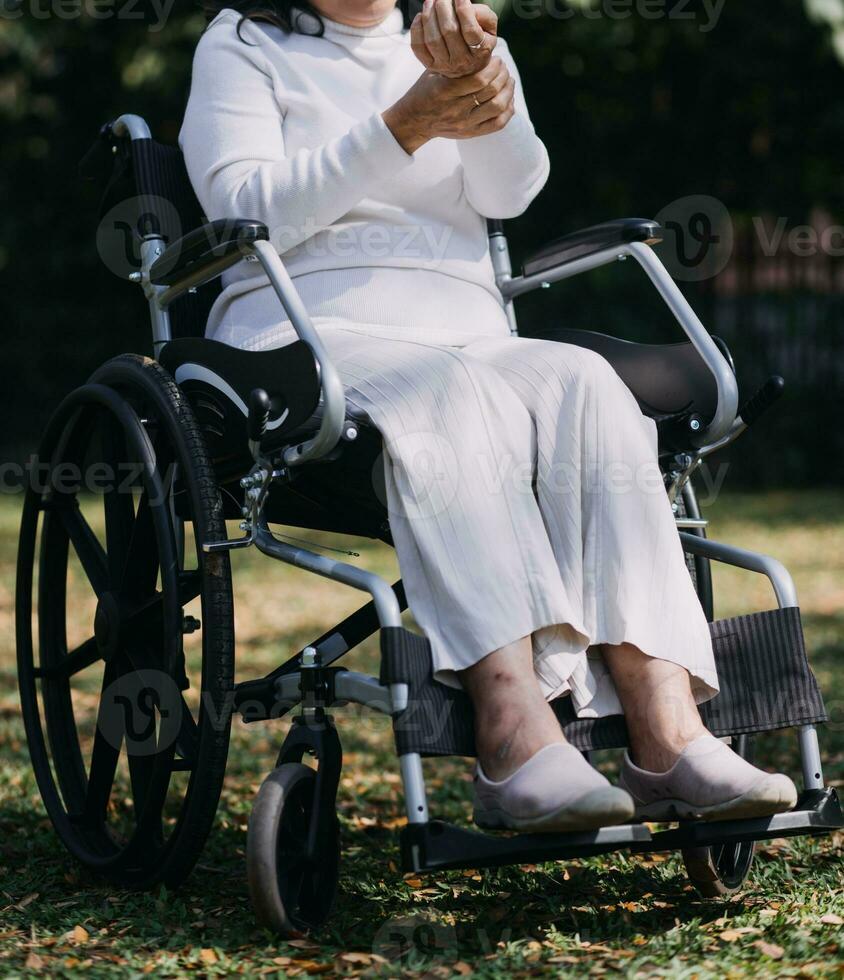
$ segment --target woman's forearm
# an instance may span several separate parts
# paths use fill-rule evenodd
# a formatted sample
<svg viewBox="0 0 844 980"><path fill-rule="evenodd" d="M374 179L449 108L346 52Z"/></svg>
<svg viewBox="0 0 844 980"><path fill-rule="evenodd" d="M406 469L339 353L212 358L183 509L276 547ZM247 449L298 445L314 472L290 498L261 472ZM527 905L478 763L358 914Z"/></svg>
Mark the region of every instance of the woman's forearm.
<svg viewBox="0 0 844 980"><path fill-rule="evenodd" d="M529 116L517 68L504 41L499 39L495 54L502 60L515 81L514 104L515 113L505 127L498 132L458 142L457 146L464 169L464 189L468 200L477 211L489 218L510 218L522 213L546 183L550 168L548 155L544 145L535 132Z"/></svg>

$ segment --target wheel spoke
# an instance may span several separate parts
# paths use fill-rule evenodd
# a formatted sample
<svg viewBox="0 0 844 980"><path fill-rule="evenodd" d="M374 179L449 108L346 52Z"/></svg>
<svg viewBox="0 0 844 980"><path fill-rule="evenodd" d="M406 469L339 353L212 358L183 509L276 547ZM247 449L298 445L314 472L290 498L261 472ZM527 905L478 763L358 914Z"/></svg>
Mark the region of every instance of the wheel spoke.
<svg viewBox="0 0 844 980"><path fill-rule="evenodd" d="M45 678L49 679L58 678L66 679L76 674L97 662L102 658L96 640L92 637L76 648L55 664L45 667L36 668L33 673L36 678Z"/></svg>
<svg viewBox="0 0 844 980"><path fill-rule="evenodd" d="M136 626L137 630L126 643L124 650L125 658L132 671L162 670L161 659L154 642L150 642L149 622L138 622Z"/></svg>
<svg viewBox="0 0 844 980"><path fill-rule="evenodd" d="M106 697L110 687L118 678L118 672L113 664L107 664L104 675L88 778L85 805L85 816L91 822L100 823L104 821L116 771L122 737L117 745L116 731L106 731L107 723L107 714Z"/></svg>
<svg viewBox="0 0 844 980"><path fill-rule="evenodd" d="M182 712L180 729L176 745L176 750L189 769L193 768L197 759L199 740L199 729L187 704L182 696L181 702Z"/></svg>
<svg viewBox="0 0 844 980"><path fill-rule="evenodd" d="M126 571L132 532L135 522L134 502L131 487L127 485L125 466L129 463L125 437L115 421L107 425L103 435L104 449L107 461L112 464L113 482L103 495L106 529L108 568L113 586L118 589Z"/></svg>
<svg viewBox="0 0 844 980"><path fill-rule="evenodd" d="M159 560L151 509L148 494L145 490L140 498L130 534L126 559L120 586L122 593L129 596L146 596L154 593L158 574Z"/></svg>
<svg viewBox="0 0 844 980"><path fill-rule="evenodd" d="M163 597L161 592L155 592L132 609L126 616L126 623L138 625L146 622L151 630L160 628L163 608ZM202 584L200 571L190 571L179 573L179 601L184 606L200 595Z"/></svg>
<svg viewBox="0 0 844 980"><path fill-rule="evenodd" d="M82 515L76 498L63 500L58 504L58 497L56 509L63 526L74 548L85 573L91 585L98 597L108 589L109 579L106 553L90 526Z"/></svg>
<svg viewBox="0 0 844 980"><path fill-rule="evenodd" d="M180 572L179 577L179 584L180 602L185 605L200 595L202 588L202 573L198 570Z"/></svg>
<svg viewBox="0 0 844 980"><path fill-rule="evenodd" d="M142 814L148 797L151 784L154 773L155 761L154 755L134 753L129 749L128 758L132 796L137 819Z"/></svg>

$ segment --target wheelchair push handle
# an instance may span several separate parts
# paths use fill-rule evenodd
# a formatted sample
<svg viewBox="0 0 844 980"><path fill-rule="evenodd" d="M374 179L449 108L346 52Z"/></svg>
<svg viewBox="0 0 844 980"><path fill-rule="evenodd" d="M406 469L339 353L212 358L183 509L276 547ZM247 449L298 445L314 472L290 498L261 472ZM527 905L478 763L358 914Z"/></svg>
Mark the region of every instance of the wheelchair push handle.
<svg viewBox="0 0 844 980"><path fill-rule="evenodd" d="M784 391L785 385L784 379L778 375L772 375L763 384L742 406L739 411L739 415L743 423L749 427L769 408L780 398Z"/></svg>
<svg viewBox="0 0 844 980"><path fill-rule="evenodd" d="M262 388L252 389L249 399L247 429L250 442L259 443L265 435L271 409L271 403L268 393Z"/></svg>

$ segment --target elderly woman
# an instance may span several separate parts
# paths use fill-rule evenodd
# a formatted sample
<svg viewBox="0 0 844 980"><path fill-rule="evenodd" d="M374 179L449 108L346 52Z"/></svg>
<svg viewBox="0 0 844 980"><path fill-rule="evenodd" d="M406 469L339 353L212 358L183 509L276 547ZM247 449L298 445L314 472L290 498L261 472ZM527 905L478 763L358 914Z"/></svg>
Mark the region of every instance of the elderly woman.
<svg viewBox="0 0 844 980"><path fill-rule="evenodd" d="M622 822L632 816L717 818L767 814L791 808L797 793L788 777L755 769L704 729L696 706L718 690L708 628L687 572L657 464L654 428L608 363L584 348L511 336L489 256L484 219L521 215L548 178L548 156L531 123L514 62L488 8L465 0L427 0L415 18L394 0L233 0L207 3L211 22L199 44L181 143L196 192L210 219L238 216L265 222L345 383L349 406L369 418L384 437L387 502L394 541L412 612L431 641L436 677L466 689L475 707L478 760L475 779L475 819L480 825L558 831ZM228 277L208 324L209 337L256 351L282 345L296 337L260 267L244 264ZM632 741L615 788L567 743L547 701L568 692L580 718L624 712Z"/></svg>

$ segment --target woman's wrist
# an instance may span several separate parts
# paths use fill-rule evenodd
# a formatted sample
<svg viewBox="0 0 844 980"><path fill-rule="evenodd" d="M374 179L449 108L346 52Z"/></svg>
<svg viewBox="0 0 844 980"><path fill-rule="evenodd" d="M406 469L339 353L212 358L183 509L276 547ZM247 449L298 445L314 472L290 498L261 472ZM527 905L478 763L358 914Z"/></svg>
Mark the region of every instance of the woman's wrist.
<svg viewBox="0 0 844 980"><path fill-rule="evenodd" d="M402 109L399 102L386 110L382 114L382 118L396 140L406 153L411 155L429 140L429 137L419 133L414 126L410 124L406 114Z"/></svg>

